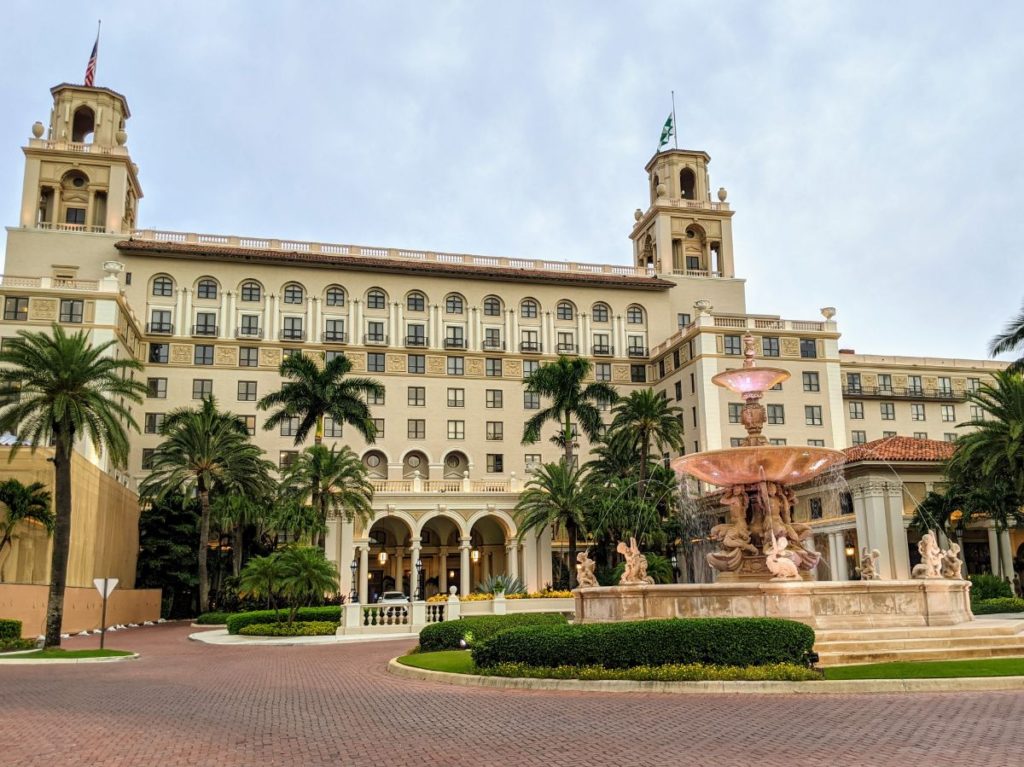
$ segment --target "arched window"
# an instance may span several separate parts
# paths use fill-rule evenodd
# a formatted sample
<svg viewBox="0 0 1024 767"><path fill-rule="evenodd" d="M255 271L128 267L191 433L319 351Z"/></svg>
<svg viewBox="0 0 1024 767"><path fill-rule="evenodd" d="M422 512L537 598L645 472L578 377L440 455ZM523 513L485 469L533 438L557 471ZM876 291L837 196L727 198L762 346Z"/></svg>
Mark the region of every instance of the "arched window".
<svg viewBox="0 0 1024 767"><path fill-rule="evenodd" d="M684 168L680 173L680 193L682 198L687 199L695 199L695 188L696 178L694 172L689 168Z"/></svg>
<svg viewBox="0 0 1024 767"><path fill-rule="evenodd" d="M415 290L407 295L407 312L424 312L426 309L426 299L424 294Z"/></svg>
<svg viewBox="0 0 1024 767"><path fill-rule="evenodd" d="M287 304L302 304L304 300L304 289L302 286L295 283L291 283L286 285L283 292L283 302Z"/></svg>
<svg viewBox="0 0 1024 767"><path fill-rule="evenodd" d="M344 289L338 286L332 286L327 288L325 296L325 302L327 306L341 307L345 305L345 293Z"/></svg>
<svg viewBox="0 0 1024 767"><path fill-rule="evenodd" d="M483 306L483 314L486 316L501 316L502 310L502 304L500 299L494 296L489 296L484 299Z"/></svg>
<svg viewBox="0 0 1024 767"><path fill-rule="evenodd" d="M152 289L152 296L169 297L173 295L174 286L171 278L166 276L158 276L153 280Z"/></svg>
<svg viewBox="0 0 1024 767"><path fill-rule="evenodd" d="M645 321L645 313L642 307L636 305L630 305L627 309L626 315L628 324L643 324Z"/></svg>
<svg viewBox="0 0 1024 767"><path fill-rule="evenodd" d="M385 309L387 304L387 298L385 292L376 288L371 290L367 293L366 304L368 309Z"/></svg>
<svg viewBox="0 0 1024 767"><path fill-rule="evenodd" d="M87 106L81 106L75 110L72 125L72 142L79 143L90 143L95 129L95 116L93 110Z"/></svg>
<svg viewBox="0 0 1024 767"><path fill-rule="evenodd" d="M463 314L464 310L464 299L459 294L449 294L445 300L445 311L449 314Z"/></svg>
<svg viewBox="0 0 1024 767"><path fill-rule="evenodd" d="M247 281L242 284L240 292L241 296L241 301L246 302L257 302L261 301L262 291L260 284L254 281Z"/></svg>
<svg viewBox="0 0 1024 767"><path fill-rule="evenodd" d="M198 282L196 290L196 297L199 299L216 299L218 292L218 285L213 279L205 278Z"/></svg>
<svg viewBox="0 0 1024 767"><path fill-rule="evenodd" d="M522 318L527 319L534 319L538 317L539 311L539 304L533 299L524 299L520 305L520 313Z"/></svg>
<svg viewBox="0 0 1024 767"><path fill-rule="evenodd" d="M575 315L575 309L572 303L567 301L562 301L557 304L556 311L556 319L561 320L573 320Z"/></svg>
<svg viewBox="0 0 1024 767"><path fill-rule="evenodd" d="M608 306L603 303L598 303L593 305L592 310L592 321L596 323L606 323L609 321L610 311Z"/></svg>

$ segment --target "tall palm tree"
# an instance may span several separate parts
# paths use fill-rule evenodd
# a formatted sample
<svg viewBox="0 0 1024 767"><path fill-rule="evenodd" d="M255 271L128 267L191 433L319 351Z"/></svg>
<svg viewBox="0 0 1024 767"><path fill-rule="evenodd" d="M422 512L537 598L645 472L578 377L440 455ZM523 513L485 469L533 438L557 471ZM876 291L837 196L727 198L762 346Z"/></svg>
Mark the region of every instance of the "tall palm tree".
<svg viewBox="0 0 1024 767"><path fill-rule="evenodd" d="M129 448L127 429L138 429L127 403L140 403L147 387L132 376L144 367L135 359L115 359L113 340L94 346L84 330L69 335L55 323L50 333L20 330L15 338L8 338L0 354L0 430L14 433L19 440L11 449L12 458L21 443L28 443L32 449L53 444L55 518L46 625L45 647L59 646L71 532L72 494L71 470L73 445L77 439L87 440L100 453L106 452L115 466L126 464Z"/></svg>
<svg viewBox="0 0 1024 767"><path fill-rule="evenodd" d="M162 441L155 449L152 458L152 471L140 485L140 493L144 498L159 500L174 492L195 493L199 501L200 515L198 570L200 612L207 612L209 604L209 584L206 553L210 535L211 492L217 491L246 494L258 497L269 492L271 464L262 457L263 451L251 442L244 421L231 413L218 410L214 397L204 399L200 408L181 408L168 413L161 428Z"/></svg>
<svg viewBox="0 0 1024 767"><path fill-rule="evenodd" d="M236 578L240 574L244 552L245 528L255 527L262 530L269 520L270 500L263 496L255 497L241 493L220 493L211 499L211 509L212 519L223 533L229 534L232 539L232 573Z"/></svg>
<svg viewBox="0 0 1024 767"><path fill-rule="evenodd" d="M1021 373L999 371L994 373L992 383L983 383L977 391L968 393L967 401L980 407L985 415L983 420L959 424L959 428L972 427L972 431L958 437L956 451L950 462L950 472L975 476L982 480L1001 478L1009 483L1017 495L1024 496L1024 377Z"/></svg>
<svg viewBox="0 0 1024 767"><path fill-rule="evenodd" d="M534 414L524 425L522 444L533 444L539 441L542 429L550 421L559 424L566 464L572 466L574 454L574 442L572 432L572 423L575 418L583 432L592 441L600 436L604 426L597 403L613 403L619 398L615 387L603 382L584 383L592 367L590 362L584 358L560 356L556 361L543 365L523 380L527 392L538 394L551 400L550 405Z"/></svg>
<svg viewBox="0 0 1024 767"><path fill-rule="evenodd" d="M610 439L622 439L634 448L639 457L639 474L641 483L645 481L652 448L656 448L658 452L680 449L683 443L682 408L670 404L664 392L655 392L651 387L631 392L627 397L619 399L613 407L613 418L610 429Z"/></svg>
<svg viewBox="0 0 1024 767"><path fill-rule="evenodd" d="M990 343L989 351L992 356L1004 353L1015 352L1024 352L1024 307L1019 314L1007 323L1003 331L995 336ZM1024 354L1011 364L1009 370L1013 372L1024 372Z"/></svg>
<svg viewBox="0 0 1024 767"><path fill-rule="evenodd" d="M277 599L280 581L285 576L280 553L273 553L269 555L251 558L240 573L239 590L239 595L259 600L266 599L267 608L277 610Z"/></svg>
<svg viewBox="0 0 1024 767"><path fill-rule="evenodd" d="M323 529L330 516L339 515L350 521L357 519L366 523L373 515L372 505L373 487L369 480L366 467L355 453L347 446L328 448L322 445L314 445L301 452L285 472L282 481L282 491L293 496L297 502L302 503L308 498L317 512ZM313 543L323 548L324 538L322 532Z"/></svg>
<svg viewBox="0 0 1024 767"><path fill-rule="evenodd" d="M43 527L48 535L52 535L55 522L54 514L51 509L51 494L43 483L36 482L26 485L16 479L11 478L0 483L0 502L6 506L6 513L0 523L0 582L4 581L3 572L3 563L10 551L15 530L25 523L34 523Z"/></svg>
<svg viewBox="0 0 1024 767"><path fill-rule="evenodd" d="M320 600L326 595L337 593L339 586L339 575L336 567L328 561L319 548L295 546L279 553L282 575L279 582L281 591L289 600L289 624L293 623L298 609L301 605Z"/></svg>
<svg viewBox="0 0 1024 767"><path fill-rule="evenodd" d="M578 535L586 530L586 519L588 510L595 502L595 487L589 480L589 472L562 461L558 463L547 463L536 469L521 495L515 510L518 518L520 540L531 530L539 537L549 526L557 536L564 529L568 538L570 582L571 588L576 582L575 571Z"/></svg>

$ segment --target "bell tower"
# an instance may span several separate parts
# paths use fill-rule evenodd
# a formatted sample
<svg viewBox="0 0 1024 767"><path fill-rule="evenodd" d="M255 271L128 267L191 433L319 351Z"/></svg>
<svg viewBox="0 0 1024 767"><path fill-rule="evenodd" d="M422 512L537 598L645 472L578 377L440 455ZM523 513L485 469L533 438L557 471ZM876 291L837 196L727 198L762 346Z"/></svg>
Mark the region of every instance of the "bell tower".
<svg viewBox="0 0 1024 767"><path fill-rule="evenodd" d="M125 96L106 88L65 84L52 87L53 104L48 127L37 121L32 127L32 137L23 149L26 159L20 222L20 227L101 233L129 234L136 226L138 201L142 196L135 165L131 161L126 145L125 123L130 114Z"/></svg>
<svg viewBox="0 0 1024 767"><path fill-rule="evenodd" d="M657 153L646 166L649 179L649 204L646 211L637 208L631 238L634 242L634 264L659 273L690 277L735 277L731 223L733 214L728 203L726 189L719 188L716 201L712 201L707 167L711 157L702 151L672 149Z"/></svg>

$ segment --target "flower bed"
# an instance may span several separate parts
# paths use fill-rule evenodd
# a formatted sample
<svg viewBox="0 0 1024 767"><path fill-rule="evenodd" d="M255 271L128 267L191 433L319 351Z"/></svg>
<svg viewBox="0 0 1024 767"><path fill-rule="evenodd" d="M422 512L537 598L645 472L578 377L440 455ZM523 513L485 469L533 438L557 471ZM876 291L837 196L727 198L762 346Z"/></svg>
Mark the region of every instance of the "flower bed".
<svg viewBox="0 0 1024 767"><path fill-rule="evenodd" d="M326 636L335 634L339 624L331 621L296 621L290 625L286 623L256 623L243 626L237 633L244 636L261 636L282 637L305 636Z"/></svg>
<svg viewBox="0 0 1024 767"><path fill-rule="evenodd" d="M225 621L229 634L239 634L243 627L254 624L267 624L286 621L289 611L283 610L276 612L272 610L262 610L229 615ZM325 621L339 624L341 620L342 608L337 606L299 608L296 615L296 621Z"/></svg>

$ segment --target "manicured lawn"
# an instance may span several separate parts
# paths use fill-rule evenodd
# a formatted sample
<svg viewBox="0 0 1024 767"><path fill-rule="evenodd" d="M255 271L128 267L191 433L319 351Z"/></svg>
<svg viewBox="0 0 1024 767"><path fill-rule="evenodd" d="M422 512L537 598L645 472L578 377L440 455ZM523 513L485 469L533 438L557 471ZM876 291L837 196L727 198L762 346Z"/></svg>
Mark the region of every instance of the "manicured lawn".
<svg viewBox="0 0 1024 767"><path fill-rule="evenodd" d="M839 667L825 669L825 678L829 680L929 678L1015 676L1024 676L1024 658L990 658L953 661L915 662L898 662Z"/></svg>
<svg viewBox="0 0 1024 767"><path fill-rule="evenodd" d="M469 650L450 650L425 653L415 653L399 658L399 662L405 665L428 670L455 673L465 673L470 674L477 672Z"/></svg>
<svg viewBox="0 0 1024 767"><path fill-rule="evenodd" d="M13 655L6 655L0 654L0 660L49 659L69 659L113 657L131 655L130 651L106 649L102 650L97 649L85 650L66 650L58 648L51 648L44 650L40 650L30 653L24 653Z"/></svg>

